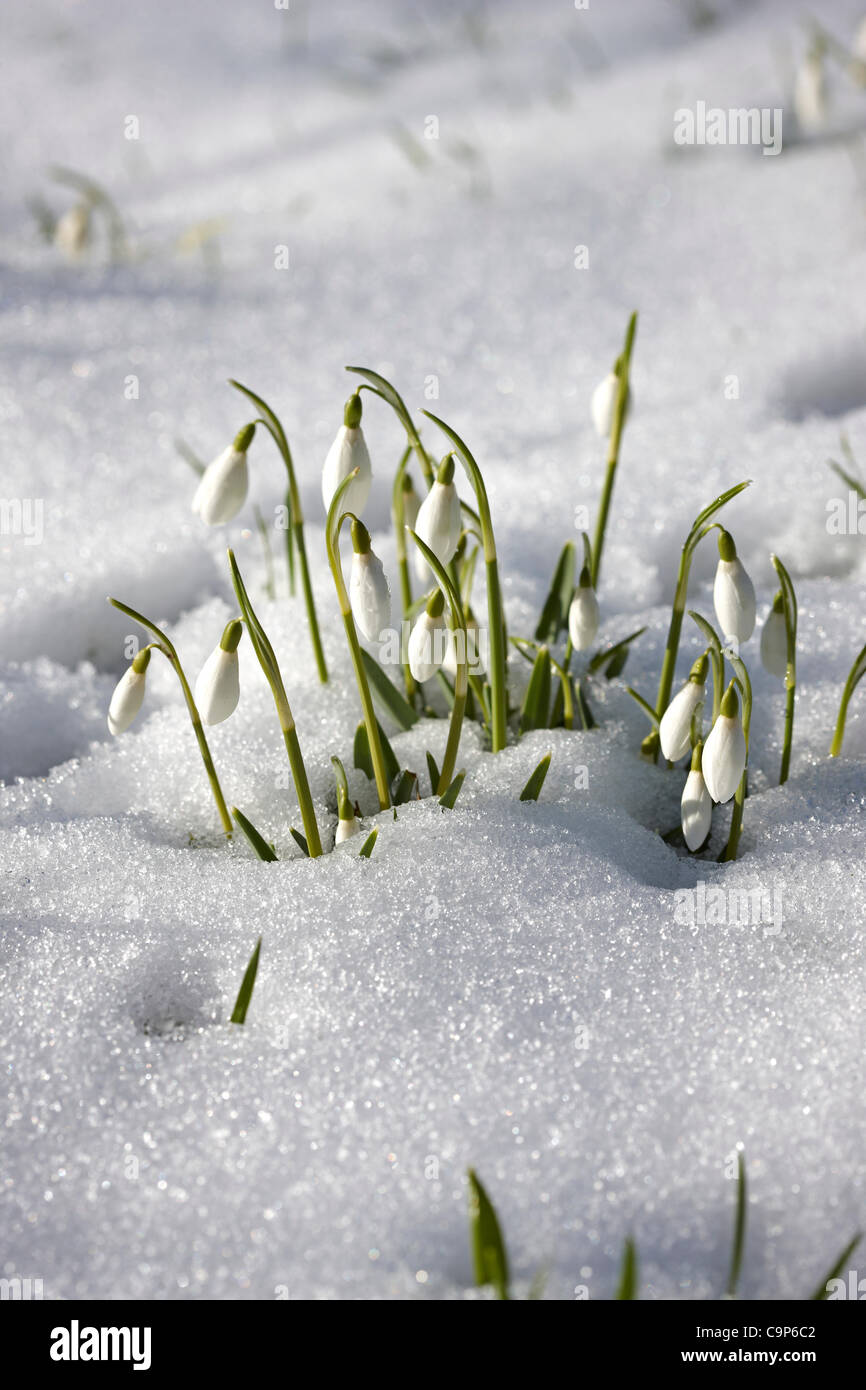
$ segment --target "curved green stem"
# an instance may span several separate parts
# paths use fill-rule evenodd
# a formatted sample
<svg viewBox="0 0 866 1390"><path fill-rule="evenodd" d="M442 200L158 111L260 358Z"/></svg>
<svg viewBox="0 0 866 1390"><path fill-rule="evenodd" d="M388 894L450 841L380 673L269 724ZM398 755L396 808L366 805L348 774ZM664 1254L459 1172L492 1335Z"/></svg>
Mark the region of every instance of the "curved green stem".
<svg viewBox="0 0 866 1390"><path fill-rule="evenodd" d="M369 383L366 389L371 390L392 407L403 425L410 443L418 458L428 489L432 486L435 476L434 468L408 410L399 394L390 382L385 378L371 369L347 365L346 371L362 376Z"/></svg>
<svg viewBox="0 0 866 1390"><path fill-rule="evenodd" d="M457 665L454 688L454 696L448 735L439 781L435 794L444 795L453 779L466 703L468 686L468 639L466 621L458 589L434 553L411 528L406 528L415 542L434 574L439 585L448 601L449 609L449 624L455 635ZM459 631L461 640L456 639Z"/></svg>
<svg viewBox="0 0 866 1390"><path fill-rule="evenodd" d="M771 560L778 575L783 598L786 633L786 671L785 678L786 698L783 749L779 782L780 786L788 779L792 748L796 686L796 646L798 615L797 600L789 573L779 558L773 554Z"/></svg>
<svg viewBox="0 0 866 1390"><path fill-rule="evenodd" d="M294 592L294 575L291 557L291 546L293 540L297 555L312 645L320 682L327 683L328 675L317 618L305 546L303 511L291 453L285 431L278 417L262 398L236 380L230 378L230 385L246 396L259 410L262 420L274 441L287 469L290 524L287 533L290 590Z"/></svg>
<svg viewBox="0 0 866 1390"><path fill-rule="evenodd" d="M170 640L157 625L140 613L113 597L109 597L109 603L155 634L160 641L156 644L172 665L178 677L188 710L202 759L226 837L232 839L233 827L193 695L176 651Z"/></svg>
<svg viewBox="0 0 866 1390"><path fill-rule="evenodd" d="M412 593L405 539L403 478L412 450L409 444L404 451L396 472L392 493L392 512L395 528L396 554L401 593L402 617L406 618L412 605ZM407 661L403 661L405 685L408 699L413 703L417 688Z"/></svg>
<svg viewBox="0 0 866 1390"><path fill-rule="evenodd" d="M844 688L834 734L830 749L830 755L835 757L841 753L844 736L848 706L857 684L866 672L866 647L865 645L856 658L853 664Z"/></svg>
<svg viewBox="0 0 866 1390"><path fill-rule="evenodd" d="M600 501L592 549L593 559L591 574L593 589L598 589L600 566L608 517L619 456L620 446L628 401L630 363L637 322L637 313L633 312L628 324L623 352L616 364L618 383L617 399L612 419L605 478Z"/></svg>

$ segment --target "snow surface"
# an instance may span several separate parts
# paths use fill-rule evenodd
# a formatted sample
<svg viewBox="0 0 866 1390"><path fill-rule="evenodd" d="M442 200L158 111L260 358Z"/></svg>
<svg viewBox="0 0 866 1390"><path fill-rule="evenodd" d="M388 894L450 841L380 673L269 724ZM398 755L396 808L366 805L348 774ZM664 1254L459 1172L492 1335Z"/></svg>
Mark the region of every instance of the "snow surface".
<svg viewBox="0 0 866 1390"><path fill-rule="evenodd" d="M497 1202L520 1288L544 1267L549 1297L610 1297L625 1234L637 1237L643 1297L716 1297L724 1283L732 1219L731 1152L744 1144L751 1178L745 1297L803 1297L864 1219L864 690L852 700L843 759L826 757L844 677L864 639L866 541L827 534L826 504L844 489L826 466L844 428L866 458L864 96L833 70L827 132L797 140L789 92L806 33L789 5L713 2L714 24L676 3L437 5L204 3L16 3L4 6L0 178L2 497L43 500L44 539L0 535L0 862L3 871L0 1013L9 1088L2 1156L2 1276L42 1277L47 1298L470 1297L464 1173L473 1164ZM488 477L512 631L529 635L576 506L596 507L603 452L589 421L589 394L610 365L636 306L635 410L627 430L601 579L604 638L647 624L625 676L654 697L678 550L695 513L727 485L755 480L726 513L765 615L775 588L770 551L786 560L800 596L799 678L792 777L777 787L784 694L746 647L755 687L751 784L739 861L689 860L657 835L675 824L682 777L638 760L646 722L619 681L590 691L600 730L535 733L493 758L467 726L459 759L467 780L452 814L427 799L385 816L369 862L348 846L315 862L300 859L288 831L298 817L269 691L244 639L241 707L210 739L225 790L277 844L279 864L261 865L243 842L225 847L172 672L153 658L144 713L123 739L109 739L104 716L132 625L104 603L109 591L166 623L192 679L234 610L223 547L231 541L283 665L327 845L336 821L330 754L350 760L358 707L323 549L319 470L349 389L344 363L365 363L392 377L413 410L428 405L466 437ZM210 459L249 416L226 377L246 380L283 414L301 477L314 582L333 682L317 684L300 600L267 603L251 505L229 528L208 533L189 512L195 478L173 447L178 436ZM37 238L27 201L38 194L62 212L71 196L45 174L52 163L89 172L112 192L129 227L134 262L69 264ZM675 147L673 109L696 103L784 107L785 151ZM777 893L784 924L688 926L676 920L677 891L702 884ZM367 521L393 578L388 491L402 441L391 413L367 395L365 426L376 474ZM261 435L251 450L252 498L270 516L285 486L278 457ZM442 755L447 725L440 718L393 739L400 761L423 772L425 748ZM246 1027L226 1022L258 934L263 958ZM193 224L218 219L219 264L178 245ZM711 617L712 541L694 564L691 601ZM554 754L540 803L518 803L517 792L545 750ZM825 2L821 18L841 39L853 35L859 6ZM350 787L373 824L371 787L350 769ZM687 621L680 675L701 648ZM712 851L723 845L728 813L717 814ZM575 246L589 246L590 269L573 268ZM140 140L123 138L127 115L139 116Z"/></svg>

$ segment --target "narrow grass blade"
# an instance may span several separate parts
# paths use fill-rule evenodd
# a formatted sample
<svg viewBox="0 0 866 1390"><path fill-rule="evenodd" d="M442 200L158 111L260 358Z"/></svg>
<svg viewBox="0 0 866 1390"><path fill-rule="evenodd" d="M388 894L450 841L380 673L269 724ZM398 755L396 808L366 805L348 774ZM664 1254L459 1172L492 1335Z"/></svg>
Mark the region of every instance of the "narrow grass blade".
<svg viewBox="0 0 866 1390"><path fill-rule="evenodd" d="M823 1301L827 1299L829 1292L827 1285L833 1280L839 1277L862 1238L862 1233L857 1233L842 1252L834 1264L827 1273L823 1281L819 1283L810 1297L810 1301Z"/></svg>
<svg viewBox="0 0 866 1390"><path fill-rule="evenodd" d="M535 769L521 792L519 799L523 801L537 801L548 771L552 754L548 753L544 756Z"/></svg>
<svg viewBox="0 0 866 1390"><path fill-rule="evenodd" d="M361 654L372 692L403 730L408 730L417 722L420 716L412 707L400 691L391 681L379 663L366 649L362 648Z"/></svg>
<svg viewBox="0 0 866 1390"><path fill-rule="evenodd" d="M431 753L427 750L426 755L427 768L431 786L431 794L434 794L439 782L440 774L438 766L435 759Z"/></svg>
<svg viewBox="0 0 866 1390"><path fill-rule="evenodd" d="M262 938L259 937L245 972L230 1021L232 1023L240 1025L244 1024L255 985L259 962Z"/></svg>
<svg viewBox="0 0 866 1390"><path fill-rule="evenodd" d="M636 1246L633 1238L629 1237L625 1242L621 1267L620 1279L616 1295L617 1300L634 1301L637 1296L638 1275Z"/></svg>
<svg viewBox="0 0 866 1390"><path fill-rule="evenodd" d="M560 633L567 628L569 607L572 599L575 583L575 547L573 542L567 541L560 555L553 576L550 589L544 603L535 633L535 640L544 643L555 643Z"/></svg>
<svg viewBox="0 0 866 1390"><path fill-rule="evenodd" d="M365 773L369 780L376 780L369 745L369 737L365 723L363 721L357 726L353 748L354 766ZM389 741L377 720L387 780L390 786L400 773L400 767Z"/></svg>
<svg viewBox="0 0 866 1390"><path fill-rule="evenodd" d="M573 683L575 704L583 731L588 731L597 726L596 722L582 688L582 682L576 678Z"/></svg>
<svg viewBox="0 0 866 1390"><path fill-rule="evenodd" d="M866 673L866 646L864 646L855 659L849 674L844 688L835 730L830 752L830 756L838 756L841 752L844 736L848 705L857 685Z"/></svg>
<svg viewBox="0 0 866 1390"><path fill-rule="evenodd" d="M608 680L612 679L621 674L628 658L630 645L647 630L645 625L611 647L595 654L588 664L588 672L602 671Z"/></svg>
<svg viewBox="0 0 866 1390"><path fill-rule="evenodd" d="M500 1300L509 1300L509 1273L506 1249L499 1221L494 1207L474 1170L470 1169L468 1173L470 1234L475 1282L479 1288L491 1284Z"/></svg>
<svg viewBox="0 0 866 1390"><path fill-rule="evenodd" d="M550 710L551 682L551 664L548 648L543 645L536 656L521 710L519 726L521 734L529 730L547 727Z"/></svg>
<svg viewBox="0 0 866 1390"><path fill-rule="evenodd" d="M234 805L231 809L232 815L260 860L267 862L276 862L278 857L271 846L243 813Z"/></svg>
<svg viewBox="0 0 866 1390"><path fill-rule="evenodd" d="M308 843L304 835L293 827L290 827L290 832L294 839L301 849L305 857L310 857Z"/></svg>
<svg viewBox="0 0 866 1390"><path fill-rule="evenodd" d="M650 720L654 727L657 727L660 721L656 711L633 687L626 687L627 692L639 705Z"/></svg>
<svg viewBox="0 0 866 1390"><path fill-rule="evenodd" d="M846 485L862 500L866 500L866 489L862 483L852 474L843 469L839 464L832 460L828 460L829 466Z"/></svg>
<svg viewBox="0 0 866 1390"><path fill-rule="evenodd" d="M359 852L359 857L370 858L379 833L378 828L374 828L365 841Z"/></svg>
<svg viewBox="0 0 866 1390"><path fill-rule="evenodd" d="M747 1209L747 1189L745 1160L743 1151L739 1150L737 1156L738 1166L736 1208L730 1267L726 1290L726 1298L735 1298L741 1270L745 1244Z"/></svg>
<svg viewBox="0 0 866 1390"><path fill-rule="evenodd" d="M465 778L465 770L461 770L455 777L445 792L439 800L439 805L445 809L453 809Z"/></svg>

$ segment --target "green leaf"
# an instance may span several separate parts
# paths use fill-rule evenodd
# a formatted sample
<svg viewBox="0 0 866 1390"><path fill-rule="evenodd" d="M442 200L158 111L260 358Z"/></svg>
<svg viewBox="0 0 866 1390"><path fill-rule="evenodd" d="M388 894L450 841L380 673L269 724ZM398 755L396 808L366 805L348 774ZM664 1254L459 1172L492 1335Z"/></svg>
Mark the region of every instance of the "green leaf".
<svg viewBox="0 0 866 1390"><path fill-rule="evenodd" d="M567 541L561 552L552 579L550 589L544 603L538 624L535 631L535 639L539 642L556 642L560 632L566 630L568 623L568 613L573 594L575 582L575 547L573 542Z"/></svg>
<svg viewBox="0 0 866 1390"><path fill-rule="evenodd" d="M866 487L852 474L843 469L839 464L832 460L828 460L829 466L851 490L855 492L861 500L866 500Z"/></svg>
<svg viewBox="0 0 866 1390"><path fill-rule="evenodd" d="M385 378L371 369L353 366L346 366L345 370L363 377L392 408L400 419L409 437L414 440L418 437L417 431L407 408L399 394L390 382Z"/></svg>
<svg viewBox="0 0 866 1390"><path fill-rule="evenodd" d="M550 752L544 756L535 769L520 794L519 801L537 801L548 771L552 755Z"/></svg>
<svg viewBox="0 0 866 1390"><path fill-rule="evenodd" d="M290 832L294 839L301 849L305 857L310 857L308 843L304 835L293 827L290 827Z"/></svg>
<svg viewBox="0 0 866 1390"><path fill-rule="evenodd" d="M684 548L691 549L701 537L699 533L704 534L702 529L713 515L737 495L750 485L751 480L746 480L729 489L718 497L711 503L695 518Z"/></svg>
<svg viewBox="0 0 866 1390"><path fill-rule="evenodd" d="M354 766L365 773L370 781L375 779L366 726L363 721L357 727L354 740L353 751ZM387 781L390 785L400 773L400 767L389 741L377 720Z"/></svg>
<svg viewBox="0 0 866 1390"><path fill-rule="evenodd" d="M230 809L235 820L260 860L267 862L277 862L277 856L272 847L243 813L238 808L234 806Z"/></svg>
<svg viewBox="0 0 866 1390"><path fill-rule="evenodd" d="M582 730L587 731L598 726L583 692L582 683L579 679L574 679L573 684L575 703L580 720Z"/></svg>
<svg viewBox="0 0 866 1390"><path fill-rule="evenodd" d="M535 660L521 710L519 726L521 734L529 730L547 727L550 710L551 682L551 666L549 653L547 647L541 647Z"/></svg>
<svg viewBox="0 0 866 1390"><path fill-rule="evenodd" d="M427 751L426 756L427 769L431 785L431 793L435 793L435 790L438 785L440 775L438 766L431 752Z"/></svg>
<svg viewBox="0 0 866 1390"><path fill-rule="evenodd" d="M240 1025L244 1024L255 984L258 969L262 938L259 937L245 972L230 1021L232 1023Z"/></svg>
<svg viewBox="0 0 866 1390"><path fill-rule="evenodd" d="M637 1296L637 1285L638 1279L636 1247L633 1238L629 1237L625 1242L621 1267L620 1279L616 1295L617 1300L634 1301Z"/></svg>
<svg viewBox="0 0 866 1390"><path fill-rule="evenodd" d="M738 1167L736 1208L731 1260L725 1295L729 1298L735 1298L741 1270L745 1244L747 1209L747 1189L745 1160L743 1151L739 1150L737 1155Z"/></svg>
<svg viewBox="0 0 866 1390"><path fill-rule="evenodd" d="M506 1248L499 1221L494 1207L474 1169L468 1171L470 1237L476 1287L492 1285L499 1299L505 1301L509 1300L509 1272Z"/></svg>
<svg viewBox="0 0 866 1390"><path fill-rule="evenodd" d="M403 770L395 787L392 796L394 806L405 804L413 799L417 799L417 773L407 770Z"/></svg>
<svg viewBox="0 0 866 1390"><path fill-rule="evenodd" d="M838 1278L848 1262L855 1249L862 1239L862 1234L858 1232L845 1248L832 1267L827 1273L823 1281L818 1284L811 1296L810 1301L825 1301L828 1297L827 1285L832 1280Z"/></svg>
<svg viewBox="0 0 866 1390"><path fill-rule="evenodd" d="M359 857L370 858L379 833L378 828L374 828L365 841L359 852Z"/></svg>
<svg viewBox="0 0 866 1390"><path fill-rule="evenodd" d="M608 680L612 679L622 673L628 657L630 645L634 641L646 631L646 627L642 627L611 647L595 654L588 664L588 672L594 672L602 670Z"/></svg>
<svg viewBox="0 0 866 1390"><path fill-rule="evenodd" d="M660 721L656 710L633 688L629 686L625 689L643 710L654 726L658 726Z"/></svg>
<svg viewBox="0 0 866 1390"><path fill-rule="evenodd" d="M402 693L389 678L377 660L366 649L361 648L362 659L373 693L403 730L408 730L417 722L420 716L407 701Z"/></svg>
<svg viewBox="0 0 866 1390"><path fill-rule="evenodd" d="M439 805L445 809L453 809L465 778L465 770L461 770L457 774L443 795L439 798Z"/></svg>

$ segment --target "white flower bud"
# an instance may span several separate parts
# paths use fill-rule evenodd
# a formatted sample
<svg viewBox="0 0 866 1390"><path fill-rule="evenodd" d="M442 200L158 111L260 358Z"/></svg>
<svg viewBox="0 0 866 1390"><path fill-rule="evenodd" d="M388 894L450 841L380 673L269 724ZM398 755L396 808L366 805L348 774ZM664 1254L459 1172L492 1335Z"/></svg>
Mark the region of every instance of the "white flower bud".
<svg viewBox="0 0 866 1390"><path fill-rule="evenodd" d="M796 74L793 97L793 102L798 124L804 132L809 133L819 130L825 125L828 112L827 108L826 85L823 59L819 53L811 52L805 57Z"/></svg>
<svg viewBox="0 0 866 1390"><path fill-rule="evenodd" d="M433 677L443 664L445 645L445 621L443 616L444 600L441 590L437 590L417 620L409 636L407 647L408 662L412 676L419 684Z"/></svg>
<svg viewBox="0 0 866 1390"><path fill-rule="evenodd" d="M137 655L116 686L111 698L107 720L110 733L116 736L124 732L132 723L141 709L146 687L146 670L150 660L150 647L145 647Z"/></svg>
<svg viewBox="0 0 866 1390"><path fill-rule="evenodd" d="M755 626L756 612L756 602L754 586L738 557L733 540L729 533L721 530L718 542L720 557L715 576L713 596L715 610L723 639L735 639L738 644L746 642L751 636Z"/></svg>
<svg viewBox="0 0 866 1390"><path fill-rule="evenodd" d="M732 682L722 700L721 711L707 739L703 750L702 765L703 777L713 802L726 803L735 794L745 769L747 753L745 739L739 714L739 702Z"/></svg>
<svg viewBox="0 0 866 1390"><path fill-rule="evenodd" d="M591 400L591 416L597 432L602 438L608 438L611 433L619 390L619 378L615 372L610 372L594 390ZM626 403L625 416L629 413L632 403L632 393L629 387Z"/></svg>
<svg viewBox="0 0 866 1390"><path fill-rule="evenodd" d="M239 432L234 442L212 461L204 471L193 498L192 509L209 526L223 525L232 520L240 510L246 499L248 488L247 450L253 436L255 427L249 424Z"/></svg>
<svg viewBox="0 0 866 1390"><path fill-rule="evenodd" d="M573 647L577 651L586 650L594 640L600 624L600 613L597 598L591 584L588 567L584 566L578 586L571 601L568 618L569 634Z"/></svg>
<svg viewBox="0 0 866 1390"><path fill-rule="evenodd" d="M454 457L449 455L442 461L435 481L419 508L414 529L419 538L426 544L443 566L448 566L456 551L460 540L462 524L459 496L453 480L454 472ZM420 582L426 584L431 582L431 571L420 549L415 547L415 569Z"/></svg>
<svg viewBox="0 0 866 1390"><path fill-rule="evenodd" d="M417 531L416 523L421 504L421 500L416 492L410 474L404 474L402 494L403 518L404 526Z"/></svg>
<svg viewBox="0 0 866 1390"><path fill-rule="evenodd" d="M660 721L659 734L662 754L667 760L674 762L685 756L691 747L691 723L696 710L704 698L706 676L708 664L707 658L703 655L695 664L689 679L671 701Z"/></svg>
<svg viewBox="0 0 866 1390"><path fill-rule="evenodd" d="M352 836L360 832L361 825L353 813L349 818L339 818L335 834L335 845L339 845Z"/></svg>
<svg viewBox="0 0 866 1390"><path fill-rule="evenodd" d="M237 647L243 632L242 622L236 619L227 625L220 643L207 659L199 674L195 685L194 700L204 724L210 726L224 721L234 712L239 700L239 666Z"/></svg>
<svg viewBox="0 0 866 1390"><path fill-rule="evenodd" d="M341 497L341 511L361 516L369 498L372 480L371 461L361 425L361 398L356 394L349 398L344 411L344 424L340 427L325 459L322 476L322 493L325 510L329 510L334 495L342 482L358 467L360 471Z"/></svg>
<svg viewBox="0 0 866 1390"><path fill-rule="evenodd" d="M391 615L390 589L381 561L371 549L369 535L362 523L354 522L352 526L353 554L349 585L350 602L355 623L362 634L368 641L379 641L381 633L390 627Z"/></svg>
<svg viewBox="0 0 866 1390"><path fill-rule="evenodd" d="M704 843L710 831L712 816L712 799L706 785L701 768L701 745L697 745L694 751L692 766L686 781L681 800L681 825L686 844L690 851L694 852Z"/></svg>
<svg viewBox="0 0 866 1390"><path fill-rule="evenodd" d="M54 231L54 244L71 260L78 260L90 240L91 219L88 205L78 204L64 212L57 221Z"/></svg>
<svg viewBox="0 0 866 1390"><path fill-rule="evenodd" d="M760 650L763 667L772 675L784 679L787 672L787 632L781 591L777 596L762 629Z"/></svg>

